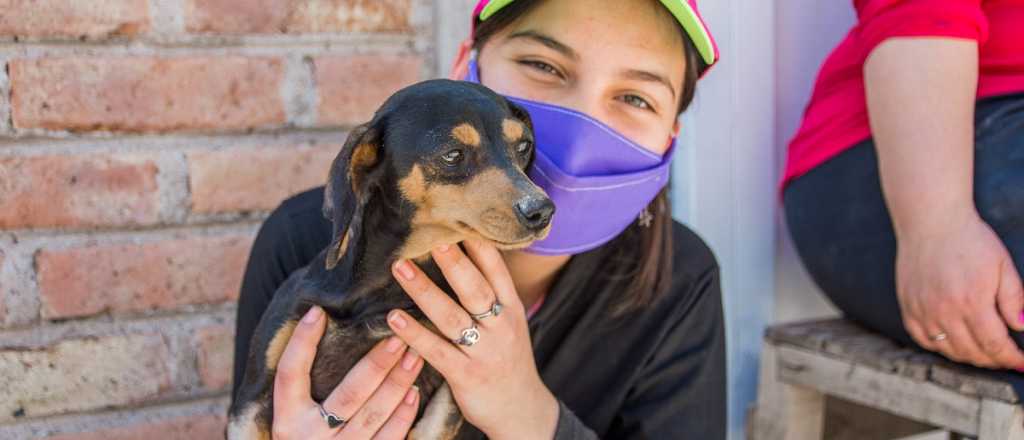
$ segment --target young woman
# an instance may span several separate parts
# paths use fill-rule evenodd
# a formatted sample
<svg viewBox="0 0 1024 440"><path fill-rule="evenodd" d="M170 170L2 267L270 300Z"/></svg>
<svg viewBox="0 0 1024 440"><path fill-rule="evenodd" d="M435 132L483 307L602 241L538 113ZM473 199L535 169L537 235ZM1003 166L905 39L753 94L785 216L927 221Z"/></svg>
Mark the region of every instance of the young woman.
<svg viewBox="0 0 1024 440"><path fill-rule="evenodd" d="M394 265L395 278L446 337L437 336L398 310L388 316L395 336L374 348L323 403L310 400L308 372L326 320L315 307L297 327L281 359L275 385L275 438L405 438L421 396L410 384L426 360L445 377L470 428L469 437L503 439L687 438L718 439L725 437L725 345L718 268L711 252L695 234L671 219L665 186L679 115L690 104L698 78L717 60L717 51L692 0L484 0L474 10L474 33L464 44L450 77L477 81L521 102L533 118L538 153L531 176L555 199L558 211L549 237L525 250L501 252L486 243L466 242L467 255L454 245L431 252L459 297L456 303L443 294L408 260ZM322 187L286 200L267 220L256 239L244 279L237 320L235 384L241 379L250 336L274 292L290 272L308 263L330 241L329 223L321 217ZM456 345L450 341L476 320L480 328L476 344ZM348 422L333 428L326 422L331 414ZM587 133L587 140L567 138L564 133ZM613 182L579 191L571 186ZM557 186L542 178L564 177ZM500 314L490 314L498 304L505 306Z"/></svg>
<svg viewBox="0 0 1024 440"><path fill-rule="evenodd" d="M790 146L784 194L788 223L798 251L813 278L836 305L850 317L897 340L938 352L951 359L991 369L1024 369L1024 354L1019 347L1024 326L1024 297L1019 274L1024 262L1024 77L1024 0L855 0L859 22L824 64L801 128ZM1024 391L1024 377L1018 373L997 373L1015 384L1019 393Z"/></svg>

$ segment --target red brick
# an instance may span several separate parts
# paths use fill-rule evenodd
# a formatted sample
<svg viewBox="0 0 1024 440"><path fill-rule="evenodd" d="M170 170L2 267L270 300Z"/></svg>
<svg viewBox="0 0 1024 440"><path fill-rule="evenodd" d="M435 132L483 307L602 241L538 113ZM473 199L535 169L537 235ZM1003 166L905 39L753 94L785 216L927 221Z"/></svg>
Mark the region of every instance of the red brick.
<svg viewBox="0 0 1024 440"><path fill-rule="evenodd" d="M157 165L151 160L137 156L96 155L83 155L0 157L0 201L0 228L73 227L152 224L158 221L158 186L156 181Z"/></svg>
<svg viewBox="0 0 1024 440"><path fill-rule="evenodd" d="M188 0L186 4L186 27L189 32L221 34L268 33L382 32L398 32L407 33L412 31L409 20L411 13L411 0Z"/></svg>
<svg viewBox="0 0 1024 440"><path fill-rule="evenodd" d="M403 87L420 80L421 59L414 56L386 56L358 55L356 56L327 56L314 59L315 75L319 97L318 118L321 125L348 125L361 123L370 119L373 113L387 97Z"/></svg>
<svg viewBox="0 0 1024 440"><path fill-rule="evenodd" d="M73 38L101 39L110 36L133 36L146 31L150 25L150 20L147 0L8 0L0 2L0 35L9 36L66 39Z"/></svg>
<svg viewBox="0 0 1024 440"><path fill-rule="evenodd" d="M243 211L267 211L277 206L281 200L302 190L324 184L332 161L340 149L341 145L325 145L321 146L303 146L291 148L236 148L219 151L197 151L188 154L192 203L192 211L198 213L219 213Z"/></svg>
<svg viewBox="0 0 1024 440"><path fill-rule="evenodd" d="M197 333L195 342L197 350L196 367L203 386L212 390L219 390L227 388L231 383L233 368L234 327L226 325L219 325L201 329Z"/></svg>
<svg viewBox="0 0 1024 440"><path fill-rule="evenodd" d="M72 433L46 437L46 440L136 440L140 439L157 440L191 440L223 438L226 421L226 415L195 415L154 422L145 422L127 426L80 433Z"/></svg>
<svg viewBox="0 0 1024 440"><path fill-rule="evenodd" d="M42 318L63 318L85 316L105 312L124 313L177 308L185 305L220 303L236 299L244 266L251 243L251 237L239 235L170 239L158 242L139 244L98 245L58 250L40 250L36 256Z"/></svg>
<svg viewBox="0 0 1024 440"><path fill-rule="evenodd" d="M102 130L141 132L180 130L235 130L280 125L285 121L284 107L279 91L284 69L280 58L219 57L163 58L131 57L105 58L49 58L13 61L9 64L12 101L12 118L15 128L36 128L79 131Z"/></svg>
<svg viewBox="0 0 1024 440"><path fill-rule="evenodd" d="M0 350L0 396L0 422L12 419L15 412L29 417L134 404L158 396L170 387L171 378L168 365L170 358L168 346L159 334L123 335L61 341L41 349L12 348Z"/></svg>

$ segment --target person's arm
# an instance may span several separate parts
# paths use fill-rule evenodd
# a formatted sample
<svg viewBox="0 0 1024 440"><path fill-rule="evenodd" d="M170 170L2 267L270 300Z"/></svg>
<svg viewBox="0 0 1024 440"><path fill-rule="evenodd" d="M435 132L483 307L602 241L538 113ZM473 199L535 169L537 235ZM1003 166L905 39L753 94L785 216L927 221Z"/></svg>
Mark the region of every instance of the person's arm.
<svg viewBox="0 0 1024 440"><path fill-rule="evenodd" d="M978 71L978 42L970 39L936 38L892 38L880 43L870 54L864 66L866 94L871 128L877 148L882 187L898 241L897 289L906 328L919 344L958 360L985 367L1024 368L1024 355L1008 336L1007 326L1024 330L1020 317L1024 304L1019 277L1002 242L977 214L973 199L973 123ZM936 341L933 337L945 334L947 339Z"/></svg>
<svg viewBox="0 0 1024 440"><path fill-rule="evenodd" d="M678 311L672 315L676 322L665 335L653 357L644 364L640 373L641 381L634 386L612 424L607 437L615 439L686 439L721 440L726 438L727 409L726 362L726 340L719 273L718 266L705 269L691 284L691 289L676 306Z"/></svg>

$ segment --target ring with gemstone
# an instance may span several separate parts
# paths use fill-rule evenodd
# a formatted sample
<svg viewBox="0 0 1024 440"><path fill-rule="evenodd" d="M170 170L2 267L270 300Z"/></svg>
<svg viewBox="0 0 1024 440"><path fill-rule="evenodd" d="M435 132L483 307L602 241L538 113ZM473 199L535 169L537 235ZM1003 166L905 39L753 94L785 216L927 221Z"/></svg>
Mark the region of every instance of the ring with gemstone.
<svg viewBox="0 0 1024 440"><path fill-rule="evenodd" d="M492 304L489 310L482 313L469 315L476 321L479 321L485 318L492 316L499 316L504 306L496 299Z"/></svg>
<svg viewBox="0 0 1024 440"><path fill-rule="evenodd" d="M461 336L457 339L453 339L452 342L459 345L467 346L471 346L478 342L480 338L480 333L475 323L470 327L466 328L461 331Z"/></svg>
<svg viewBox="0 0 1024 440"><path fill-rule="evenodd" d="M340 428L344 426L348 421L324 409L321 404L317 404L319 411L321 416L327 424L331 429Z"/></svg>

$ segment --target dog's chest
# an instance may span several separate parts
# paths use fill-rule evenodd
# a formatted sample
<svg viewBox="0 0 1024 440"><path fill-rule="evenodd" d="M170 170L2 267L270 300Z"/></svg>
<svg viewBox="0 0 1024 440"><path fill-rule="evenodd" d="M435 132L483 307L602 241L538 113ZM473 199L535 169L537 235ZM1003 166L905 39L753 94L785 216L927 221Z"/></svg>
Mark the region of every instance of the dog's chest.
<svg viewBox="0 0 1024 440"><path fill-rule="evenodd" d="M319 402L332 391L350 369L378 342L393 334L382 317L378 320L352 322L340 321L333 318L329 319L323 336L318 344L317 353L311 372L313 398Z"/></svg>
<svg viewBox="0 0 1024 440"><path fill-rule="evenodd" d="M311 372L312 397L317 402L323 401L337 386L352 368L376 344L394 334L385 322L386 315L381 315L379 319L361 320L357 322L338 320L330 318L317 349L317 354ZM441 375L429 365L425 365L415 381L421 392L421 408L443 382ZM433 330L432 324L424 319L420 323Z"/></svg>

